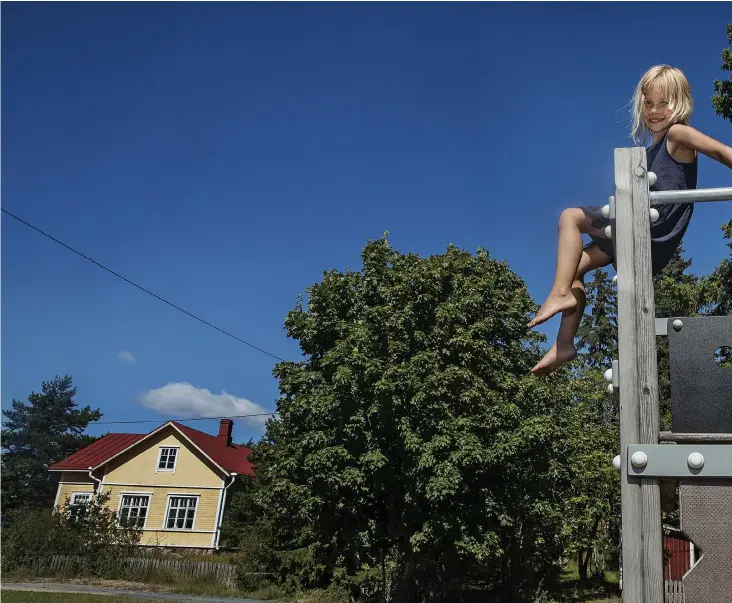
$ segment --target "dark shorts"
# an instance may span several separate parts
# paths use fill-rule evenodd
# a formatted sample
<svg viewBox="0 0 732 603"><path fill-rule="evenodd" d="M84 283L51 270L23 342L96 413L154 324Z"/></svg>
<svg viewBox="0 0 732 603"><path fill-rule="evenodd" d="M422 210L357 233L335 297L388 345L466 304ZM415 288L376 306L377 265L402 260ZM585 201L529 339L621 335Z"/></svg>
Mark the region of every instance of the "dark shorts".
<svg viewBox="0 0 732 603"><path fill-rule="evenodd" d="M684 232L681 232L679 236L671 238L665 238L662 240L654 240L654 229L652 226L651 234L652 273L654 277L661 272L671 260L681 242ZM602 206L583 206L579 208L592 220L592 226L604 230L606 226L610 225L610 220L602 216ZM583 247L586 249L591 246L595 245L615 262L615 254L612 240L590 235L588 235L592 241Z"/></svg>

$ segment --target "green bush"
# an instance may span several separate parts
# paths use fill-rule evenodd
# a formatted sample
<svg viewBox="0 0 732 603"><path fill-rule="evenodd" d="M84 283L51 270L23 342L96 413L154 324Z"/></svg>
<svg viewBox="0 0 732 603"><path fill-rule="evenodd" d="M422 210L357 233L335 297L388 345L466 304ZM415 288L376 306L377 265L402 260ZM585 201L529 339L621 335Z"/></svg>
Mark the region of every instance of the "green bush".
<svg viewBox="0 0 732 603"><path fill-rule="evenodd" d="M124 560L134 554L141 535L141 529L119 526L116 513L106 505L110 494L106 493L80 505L63 504L54 509L17 509L7 514L3 519L4 524L2 544L2 571L30 570L41 573L49 571L54 557L60 555L70 557L72 561L64 571L78 575L92 575L111 578L123 577L125 570Z"/></svg>

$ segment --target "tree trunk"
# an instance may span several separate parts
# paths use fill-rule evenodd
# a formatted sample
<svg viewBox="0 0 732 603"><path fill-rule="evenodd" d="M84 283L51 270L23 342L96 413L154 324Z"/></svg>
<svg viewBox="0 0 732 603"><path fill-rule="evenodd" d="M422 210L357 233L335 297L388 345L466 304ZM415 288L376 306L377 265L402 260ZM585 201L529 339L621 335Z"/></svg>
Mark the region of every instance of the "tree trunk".
<svg viewBox="0 0 732 603"><path fill-rule="evenodd" d="M408 554L405 556L406 560L402 569L398 584L396 588L393 603L410 603L413 599L414 587L413 578L416 565L416 561L413 556L411 549Z"/></svg>
<svg viewBox="0 0 732 603"><path fill-rule="evenodd" d="M586 552L586 555L583 556L583 552L581 550L578 554L578 571L580 580L585 581L588 577L588 570L589 562L592 557L592 545ZM592 543L596 536L600 521L600 517L596 516L591 533L589 541Z"/></svg>
<svg viewBox="0 0 732 603"><path fill-rule="evenodd" d="M585 552L581 551L578 554L578 569L579 577L581 581L586 581L588 577L588 568L589 560L591 557L591 549Z"/></svg>

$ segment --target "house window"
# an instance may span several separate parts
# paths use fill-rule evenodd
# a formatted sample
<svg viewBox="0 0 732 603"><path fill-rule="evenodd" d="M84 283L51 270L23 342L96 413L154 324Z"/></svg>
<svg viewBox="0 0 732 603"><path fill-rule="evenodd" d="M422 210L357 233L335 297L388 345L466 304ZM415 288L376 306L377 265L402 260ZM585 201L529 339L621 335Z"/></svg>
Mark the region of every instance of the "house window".
<svg viewBox="0 0 732 603"><path fill-rule="evenodd" d="M159 471L173 471L175 468L177 457L178 447L160 447L157 469Z"/></svg>
<svg viewBox="0 0 732 603"><path fill-rule="evenodd" d="M72 493L72 495L68 510L69 518L73 521L77 521L79 518L81 507L90 501L93 493Z"/></svg>
<svg viewBox="0 0 732 603"><path fill-rule="evenodd" d="M146 519L148 512L150 499L149 495L122 494L119 512L119 524L122 526L144 528Z"/></svg>
<svg viewBox="0 0 732 603"><path fill-rule="evenodd" d="M189 530L193 529L198 497L182 496L170 496L169 499L166 523L166 529Z"/></svg>

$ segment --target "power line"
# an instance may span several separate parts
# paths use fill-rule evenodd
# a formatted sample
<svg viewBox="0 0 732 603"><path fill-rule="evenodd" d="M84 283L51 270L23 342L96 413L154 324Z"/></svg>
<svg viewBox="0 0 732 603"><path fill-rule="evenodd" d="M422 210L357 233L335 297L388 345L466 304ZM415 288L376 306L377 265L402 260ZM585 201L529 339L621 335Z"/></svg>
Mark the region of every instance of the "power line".
<svg viewBox="0 0 732 603"><path fill-rule="evenodd" d="M276 412L272 412L251 414L239 415L233 415L217 417L198 417L182 419L168 419L167 421L185 422L189 421L212 420L228 419L254 417L274 415L280 413ZM161 420L129 420L127 421L93 421L89 423L90 425L113 424L128 424L151 423L159 423Z"/></svg>
<svg viewBox="0 0 732 603"><path fill-rule="evenodd" d="M267 416L280 414L276 411L273 412L259 413L240 415L233 415L210 417L199 417L175 419L168 419L163 422L173 421L180 422L228 419ZM153 423L160 423L160 419L153 419L149 420L138 420L116 421L90 421L88 425L117 424L130 424ZM7 421L3 421L2 424L7 424Z"/></svg>
<svg viewBox="0 0 732 603"><path fill-rule="evenodd" d="M30 228L108 272L150 295L170 306L212 328L256 350L278 360L285 362L284 359L252 344L224 330L189 312L121 275L52 236L3 208L0 208L2 212L6 214Z"/></svg>

